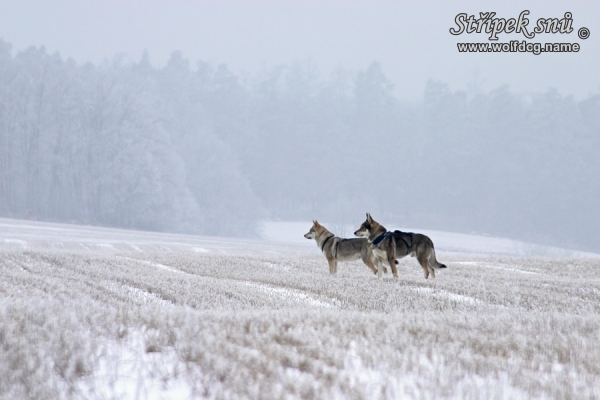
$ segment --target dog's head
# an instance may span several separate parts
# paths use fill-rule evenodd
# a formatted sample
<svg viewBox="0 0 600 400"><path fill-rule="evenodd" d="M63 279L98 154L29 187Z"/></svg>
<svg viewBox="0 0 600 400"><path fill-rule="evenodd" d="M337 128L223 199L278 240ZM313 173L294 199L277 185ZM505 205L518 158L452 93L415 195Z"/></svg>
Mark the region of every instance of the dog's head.
<svg viewBox="0 0 600 400"><path fill-rule="evenodd" d="M379 224L375 221L374 221L369 213L366 214L367 217L358 230L354 232L355 235L360 237L364 237L368 238L373 231L377 228Z"/></svg>
<svg viewBox="0 0 600 400"><path fill-rule="evenodd" d="M316 220L313 220L313 225L310 229L309 232L304 235L305 238L310 239L316 239L317 236L322 227Z"/></svg>

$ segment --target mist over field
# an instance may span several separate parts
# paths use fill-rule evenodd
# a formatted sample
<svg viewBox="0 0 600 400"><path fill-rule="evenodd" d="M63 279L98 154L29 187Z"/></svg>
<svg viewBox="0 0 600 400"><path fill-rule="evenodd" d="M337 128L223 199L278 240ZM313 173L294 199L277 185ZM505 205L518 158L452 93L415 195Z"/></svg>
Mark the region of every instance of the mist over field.
<svg viewBox="0 0 600 400"><path fill-rule="evenodd" d="M526 96L502 87L486 93L452 91L443 81L428 81L422 101L412 104L397 101L381 64L375 62L355 75L341 69L328 77L319 76L313 63L302 62L276 67L247 79L235 75L224 65L194 64L175 51L166 68L153 68L146 57L132 64L118 59L99 65L78 65L34 47L12 56L8 42L1 45L1 142L0 212L3 216L227 236L253 236L263 219L304 220L318 218L338 224L359 224L366 210L393 224L462 232L478 232L597 252L600 222L596 204L600 194L599 165L600 96L596 95L577 101L553 89Z"/></svg>
<svg viewBox="0 0 600 400"><path fill-rule="evenodd" d="M208 57L195 59L177 48L189 45L180 35L167 36L172 44L165 61L156 66L151 50L127 55L134 32L124 33L123 49L104 56L104 61L87 62L87 53L65 43L64 30L72 29L67 16L86 18L93 10L58 2L56 19L65 23L48 36L51 52L41 38L16 49L10 41L33 36L16 27L22 8L2 2L4 27L0 31L0 216L210 235L259 237L263 220L324 220L334 224L359 224L367 210L389 225L492 235L587 251L599 251L600 219L596 204L600 194L600 139L600 85L590 73L588 93L579 90L588 70L583 66L578 81L560 69L580 59L599 60L590 40L547 34L544 40L581 41L581 52L564 54L459 54L454 41L486 41L486 35L453 37L447 30L455 26L455 8L443 8L430 15L430 30L437 38L412 39L423 48L436 47L447 62L477 65L462 88L455 82L464 82L459 64L444 67L445 74L418 75L418 94L406 99L406 75L420 64L429 68L440 62L414 52L385 50L361 59L360 65L341 47L334 67L330 57L318 57L321 45L290 60L289 52L273 53L273 61L253 70L240 58L235 66L214 58L214 46L199 38ZM235 28L234 17L245 8L207 3L195 10L205 19L211 11ZM498 65L544 79L531 89L520 77L489 85ZM126 7L136 24L151 23L162 3L156 2L145 19L135 6L106 5L102 12ZM424 14L416 4L399 9L377 2L371 11ZM575 28L587 22L580 4L573 9ZM531 12L562 17L554 3ZM498 14L517 18L519 8L505 6ZM360 20L355 14L363 6L354 3L343 16ZM152 44L152 33L140 30L141 43ZM401 60L378 61L395 52L406 54ZM328 37L337 39L341 28L333 24ZM264 37L266 32L257 28L248 40ZM378 34L367 30L364 37L377 43ZM121 14L114 22L117 29L127 26ZM71 53L62 54L56 43L64 43ZM299 23L310 17L300 12L293 22ZM42 10L48 6L32 1L32 8ZM227 35L212 40L230 44ZM43 26L49 19L33 13ZM457 9L474 13L472 4ZM181 6L168 12L183 12L187 6ZM165 43L156 52L163 58ZM299 36L298 43L314 43ZM252 59L245 46L238 49ZM365 26L375 22L365 15ZM278 6L270 12L281 17ZM390 32L380 37L387 44Z"/></svg>

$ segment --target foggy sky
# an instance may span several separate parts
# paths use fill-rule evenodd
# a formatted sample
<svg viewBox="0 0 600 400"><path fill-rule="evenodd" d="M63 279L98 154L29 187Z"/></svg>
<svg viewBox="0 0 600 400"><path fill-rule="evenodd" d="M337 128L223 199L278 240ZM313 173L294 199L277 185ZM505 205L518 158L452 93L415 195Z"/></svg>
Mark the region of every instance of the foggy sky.
<svg viewBox="0 0 600 400"><path fill-rule="evenodd" d="M180 49L193 66L199 59L216 64L226 63L232 71L253 73L283 63L310 59L325 77L339 66L355 71L366 68L373 61L381 62L384 72L395 85L395 95L404 101L421 99L427 79L434 79L449 83L451 90L464 90L475 85L485 92L507 83L514 92L540 92L552 87L567 95L572 94L578 100L600 90L600 75L597 71L600 60L600 3L548 1L520 2L466 2L326 1L151 1L0 0L0 37L13 45L13 54L28 47L45 45L48 52L59 52L63 58L72 58L80 64L89 61L97 63L125 52L133 62L139 60L144 50L148 50L153 66L163 66L173 51ZM573 14L573 34L541 34L529 42L575 42L581 45L580 53L534 55L529 53L503 54L466 54L457 52L456 42L487 42L488 34L450 35L449 28L455 28L454 19L458 13L476 14L493 10L500 18L517 18L525 8L531 10L529 28L533 29L538 18L562 18L567 10ZM522 34L500 34L500 42L525 39ZM580 40L576 30L586 26L592 34L588 40Z"/></svg>

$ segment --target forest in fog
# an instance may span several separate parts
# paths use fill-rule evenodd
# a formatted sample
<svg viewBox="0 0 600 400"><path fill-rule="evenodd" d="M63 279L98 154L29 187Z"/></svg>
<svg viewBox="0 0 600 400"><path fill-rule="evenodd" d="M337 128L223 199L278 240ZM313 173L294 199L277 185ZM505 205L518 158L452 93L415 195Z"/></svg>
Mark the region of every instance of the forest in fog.
<svg viewBox="0 0 600 400"><path fill-rule="evenodd" d="M420 102L400 102L393 93L403 91L386 77L384 65L374 62L363 70L322 71L311 61L266 67L258 73L234 74L226 65L192 61L175 51L165 67L154 68L147 53L134 63L122 55L98 65L76 63L36 47L14 54L9 43L0 40L0 216L6 217L69 222L150 230L251 237L259 235L263 220L321 220L336 224L360 224L367 210L384 225L488 234L583 250L600 251L600 215L597 204L600 197L600 94L577 100L552 88L540 93L523 93L506 86L484 93L474 83L468 91L452 91L446 83L430 80L424 88Z"/></svg>

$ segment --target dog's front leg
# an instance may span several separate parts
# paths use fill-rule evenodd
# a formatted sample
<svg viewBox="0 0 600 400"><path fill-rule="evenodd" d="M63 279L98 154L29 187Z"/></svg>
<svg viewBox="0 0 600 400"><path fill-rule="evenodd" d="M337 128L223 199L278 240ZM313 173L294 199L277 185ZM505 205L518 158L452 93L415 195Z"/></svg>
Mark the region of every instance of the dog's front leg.
<svg viewBox="0 0 600 400"><path fill-rule="evenodd" d="M388 262L390 266L394 277L397 278L398 278L398 274L396 264L396 260L394 255L390 254L388 256Z"/></svg>
<svg viewBox="0 0 600 400"><path fill-rule="evenodd" d="M387 267L386 269L385 264L383 260L382 260L379 265L378 277L381 278L384 272L386 275L388 272Z"/></svg>
<svg viewBox="0 0 600 400"><path fill-rule="evenodd" d="M394 278L398 278L398 274L396 264L397 253L396 250L396 242L395 240L392 236L390 239L389 246L386 252L387 260L389 264L393 274Z"/></svg>
<svg viewBox="0 0 600 400"><path fill-rule="evenodd" d="M367 266L373 271L373 273L377 275L378 273L378 268L375 263L377 262L376 260L374 264L370 259L369 261L368 259L364 261Z"/></svg>
<svg viewBox="0 0 600 400"><path fill-rule="evenodd" d="M378 278L382 278L383 272L385 269L384 265L382 260L378 259L377 260L377 276Z"/></svg>
<svg viewBox="0 0 600 400"><path fill-rule="evenodd" d="M374 249L374 253L375 259L374 261L376 265L377 269L377 274L378 278L382 278L383 272L387 273L387 269L384 264L385 262L386 257L385 252L382 251L378 249Z"/></svg>
<svg viewBox="0 0 600 400"><path fill-rule="evenodd" d="M331 275L336 275L337 271L337 260L333 259L328 259L330 276Z"/></svg>

